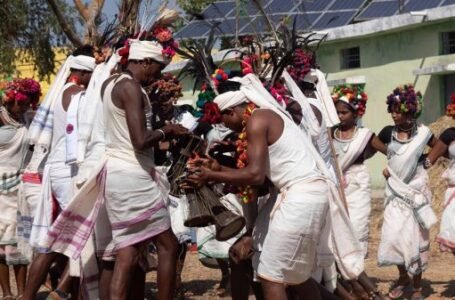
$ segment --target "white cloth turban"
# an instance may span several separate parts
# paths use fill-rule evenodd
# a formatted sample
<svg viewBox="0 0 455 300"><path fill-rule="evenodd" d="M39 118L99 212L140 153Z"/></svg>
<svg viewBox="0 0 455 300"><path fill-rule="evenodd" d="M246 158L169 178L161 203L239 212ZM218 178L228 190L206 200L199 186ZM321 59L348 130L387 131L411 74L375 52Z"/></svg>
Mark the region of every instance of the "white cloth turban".
<svg viewBox="0 0 455 300"><path fill-rule="evenodd" d="M87 71L91 72L95 69L96 65L95 58L93 57L83 55L80 55L76 56L71 56L68 58L69 68L71 69Z"/></svg>
<svg viewBox="0 0 455 300"><path fill-rule="evenodd" d="M163 55L163 48L161 44L155 41L130 40L129 60L143 60L149 58L164 64L169 64L171 60Z"/></svg>
<svg viewBox="0 0 455 300"><path fill-rule="evenodd" d="M317 97L321 102L323 107L323 114L327 124L330 128L340 123L340 121L337 114L325 76L319 69L311 69L311 71L305 76L304 81L315 84L316 91Z"/></svg>

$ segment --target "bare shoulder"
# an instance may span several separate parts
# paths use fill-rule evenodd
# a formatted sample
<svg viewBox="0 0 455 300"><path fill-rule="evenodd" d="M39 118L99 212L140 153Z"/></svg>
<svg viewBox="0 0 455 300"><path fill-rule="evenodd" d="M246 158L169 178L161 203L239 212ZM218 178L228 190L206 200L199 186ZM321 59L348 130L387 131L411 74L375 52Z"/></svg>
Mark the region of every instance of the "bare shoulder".
<svg viewBox="0 0 455 300"><path fill-rule="evenodd" d="M85 91L86 90L82 87L78 85L71 85L64 91L63 96L64 97L75 95L81 92Z"/></svg>
<svg viewBox="0 0 455 300"><path fill-rule="evenodd" d="M112 91L114 95L136 95L137 93L141 93L141 87L139 83L134 80L129 78L125 78L116 83Z"/></svg>
<svg viewBox="0 0 455 300"><path fill-rule="evenodd" d="M275 112L269 109L257 109L259 110L255 110L253 114L252 114L248 123L248 127L250 127L250 129L257 130L261 130L259 129L266 130L271 126L275 125L280 122L281 122L281 117Z"/></svg>

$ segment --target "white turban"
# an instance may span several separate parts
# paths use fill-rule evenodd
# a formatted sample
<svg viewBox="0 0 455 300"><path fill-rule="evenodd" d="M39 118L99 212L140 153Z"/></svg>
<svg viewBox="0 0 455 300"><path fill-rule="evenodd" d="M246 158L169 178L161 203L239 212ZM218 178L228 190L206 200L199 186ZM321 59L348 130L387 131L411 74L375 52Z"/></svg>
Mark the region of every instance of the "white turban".
<svg viewBox="0 0 455 300"><path fill-rule="evenodd" d="M219 95L214 99L214 101L218 106L220 110L221 111L234 107L246 102L249 102L244 93L240 91L230 91Z"/></svg>
<svg viewBox="0 0 455 300"><path fill-rule="evenodd" d="M155 41L130 40L129 60L143 60L149 58L164 64L169 64L171 60L163 55L163 48L161 44Z"/></svg>
<svg viewBox="0 0 455 300"><path fill-rule="evenodd" d="M327 126L332 127L340 123L330 91L324 74L318 69L313 69L305 76L304 81L315 84L317 98L321 101L323 109L323 114L327 124Z"/></svg>
<svg viewBox="0 0 455 300"><path fill-rule="evenodd" d="M93 57L83 55L80 55L76 56L71 56L68 58L69 68L71 69L87 71L91 72L95 69L96 65L95 58Z"/></svg>
<svg viewBox="0 0 455 300"><path fill-rule="evenodd" d="M236 77L228 80L240 83L241 86L239 91L222 93L213 100L217 104L221 111L231 108L246 102L251 102L261 108L270 109L287 118L291 118L288 112L281 106L278 103L272 95L266 90L258 77L253 74L249 74L243 77Z"/></svg>

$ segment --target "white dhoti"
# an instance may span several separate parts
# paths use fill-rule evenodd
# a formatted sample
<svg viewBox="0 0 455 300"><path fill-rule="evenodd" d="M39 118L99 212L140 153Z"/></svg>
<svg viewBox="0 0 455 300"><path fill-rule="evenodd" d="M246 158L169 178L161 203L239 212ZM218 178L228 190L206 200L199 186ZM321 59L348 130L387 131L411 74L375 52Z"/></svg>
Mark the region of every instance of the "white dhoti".
<svg viewBox="0 0 455 300"><path fill-rule="evenodd" d="M371 209L371 198L370 177L367 168L364 164L355 164L345 171L344 176L346 183L345 191L349 214L354 230L366 258L368 251L369 224Z"/></svg>
<svg viewBox="0 0 455 300"><path fill-rule="evenodd" d="M136 164L115 158L109 158L106 165L107 170L105 192L105 202L107 214L112 228L112 240L106 251L115 253L119 249L146 241L159 234L169 229L171 225L168 212L165 205L164 199L157 182L153 178L157 174L153 174L154 169L146 170Z"/></svg>
<svg viewBox="0 0 455 300"><path fill-rule="evenodd" d="M316 252L320 235L322 231L328 210L328 190L327 183L321 180L317 180L310 182L300 182L289 187L283 192L281 201L277 203L276 207L272 213L269 228L264 243L262 252L259 258L259 264L257 272L259 277L274 282L296 285L304 282L310 278L316 266Z"/></svg>

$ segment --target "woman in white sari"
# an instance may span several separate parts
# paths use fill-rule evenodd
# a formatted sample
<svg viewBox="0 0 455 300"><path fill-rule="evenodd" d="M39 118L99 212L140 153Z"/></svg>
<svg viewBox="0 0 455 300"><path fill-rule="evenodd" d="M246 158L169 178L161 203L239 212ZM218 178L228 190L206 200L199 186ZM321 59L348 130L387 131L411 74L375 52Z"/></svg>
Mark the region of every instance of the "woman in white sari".
<svg viewBox="0 0 455 300"><path fill-rule="evenodd" d="M10 284L9 272L9 266L13 266L17 285L17 290L19 297L24 292L27 270L27 266L30 262L24 254L17 249L17 236L16 231L17 223L18 201L18 193L25 156L27 152L27 135L29 123L26 114L30 107L38 102L40 94L40 87L39 83L31 79L16 79L7 83L4 91L0 91L0 177L0 209L2 213L0 215L0 282L3 292L3 299L15 299L12 295Z"/></svg>
<svg viewBox="0 0 455 300"><path fill-rule="evenodd" d="M444 210L442 216L440 227L440 231L436 239L442 252L452 252L455 256L455 176L455 126L447 129L440 135L439 140L428 155L426 161L427 165L431 166L439 157L444 155L450 159L450 163L448 167L442 175L443 178L447 181L448 185L445 195L444 202ZM455 93L452 94L452 103L447 106L447 115L455 119Z"/></svg>
<svg viewBox="0 0 455 300"><path fill-rule="evenodd" d="M367 168L363 162L379 151L386 155L386 147L372 131L367 128L358 126L358 122L365 112L367 99L366 94L358 87L342 86L334 89L333 97L340 121L339 126L333 128L332 135L335 149L340 168L343 174L343 179L344 189L348 206L349 216L366 258L368 250L369 221L371 209L371 196L370 177Z"/></svg>
<svg viewBox="0 0 455 300"><path fill-rule="evenodd" d="M421 124L417 125L416 120L422 112L422 95L409 85L395 89L387 99L388 111L391 115L395 125L385 127L379 134L380 140L387 145L387 152L388 162L384 174L387 179L385 194L385 208L381 239L378 252L378 265L383 266L397 265L399 273L399 278L389 293L389 298L396 299L402 297L405 288L413 282L413 288L412 300L423 299L421 287L422 272L427 268L429 247L429 228L436 222L436 218L431 208L431 194L428 175L423 165L423 152L426 146L434 146L437 141L428 127Z"/></svg>

